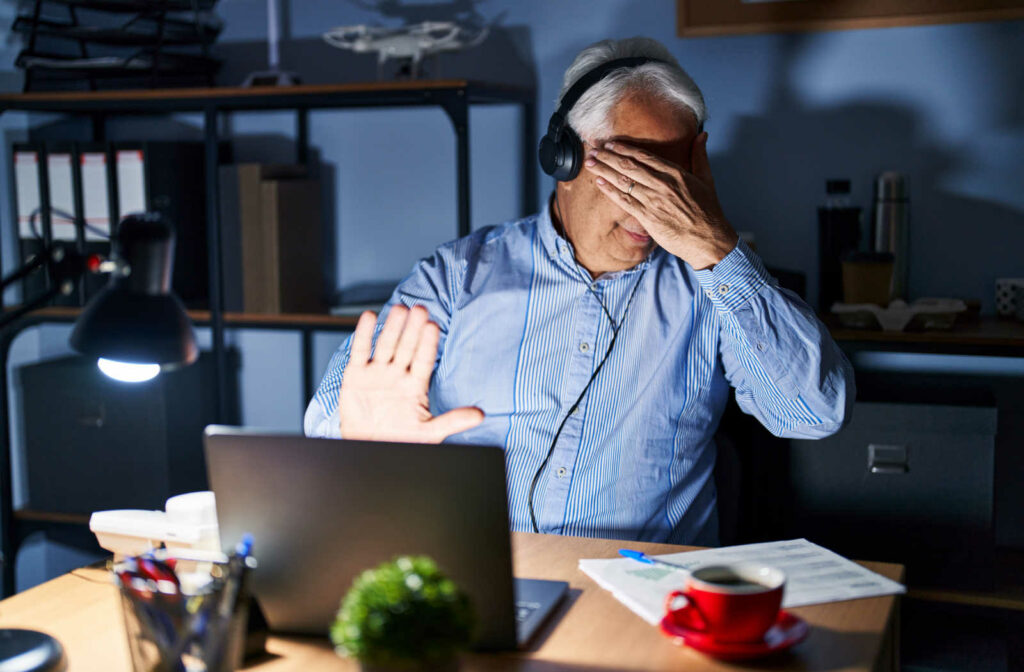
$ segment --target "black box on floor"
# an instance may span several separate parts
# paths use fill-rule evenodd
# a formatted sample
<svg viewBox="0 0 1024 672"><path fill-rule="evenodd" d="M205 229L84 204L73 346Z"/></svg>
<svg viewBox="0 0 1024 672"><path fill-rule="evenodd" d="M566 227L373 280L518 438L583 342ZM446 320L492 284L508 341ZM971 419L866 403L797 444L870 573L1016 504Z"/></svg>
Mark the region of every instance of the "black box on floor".
<svg viewBox="0 0 1024 672"><path fill-rule="evenodd" d="M25 466L28 488L26 508L36 511L78 513L121 508L162 509L168 497L186 492L208 489L201 441L203 428L214 420L212 357L205 355L194 365L160 375L146 383L121 383L103 375L92 360L80 357L67 357L19 367L15 372L23 392Z"/></svg>

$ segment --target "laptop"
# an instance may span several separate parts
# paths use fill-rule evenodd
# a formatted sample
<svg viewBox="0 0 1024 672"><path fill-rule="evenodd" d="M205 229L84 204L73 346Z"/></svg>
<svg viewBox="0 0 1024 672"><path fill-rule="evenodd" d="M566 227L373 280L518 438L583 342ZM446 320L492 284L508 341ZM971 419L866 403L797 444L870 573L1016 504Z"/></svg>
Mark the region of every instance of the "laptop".
<svg viewBox="0 0 1024 672"><path fill-rule="evenodd" d="M252 574L252 588L274 632L326 635L344 596L359 573L400 555L427 555L469 595L478 619L476 648L486 650L523 648L568 590L566 582L513 578L506 489L504 452L501 448L452 444L431 445L307 438L225 426L208 426L204 438L209 481L216 498L221 540L226 549L234 546L244 533L252 533L258 569Z"/></svg>

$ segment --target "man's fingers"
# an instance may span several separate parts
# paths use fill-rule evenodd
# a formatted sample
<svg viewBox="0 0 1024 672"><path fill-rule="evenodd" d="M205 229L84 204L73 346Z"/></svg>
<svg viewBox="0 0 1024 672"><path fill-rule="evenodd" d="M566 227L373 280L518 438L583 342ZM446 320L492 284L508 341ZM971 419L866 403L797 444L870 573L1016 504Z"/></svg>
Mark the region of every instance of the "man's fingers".
<svg viewBox="0 0 1024 672"><path fill-rule="evenodd" d="M454 434L468 430L480 424L484 418L483 411L475 407L460 407L430 420L427 424L435 438L440 441Z"/></svg>
<svg viewBox="0 0 1024 672"><path fill-rule="evenodd" d="M394 353L393 362L396 366L400 366L404 369L410 366L417 346L420 340L422 330L429 317L428 311L423 306L414 306L409 311L405 324Z"/></svg>
<svg viewBox="0 0 1024 672"><path fill-rule="evenodd" d="M408 309L401 305L393 305L377 340L372 359L376 363L387 364L392 360L396 346L404 326L408 313Z"/></svg>
<svg viewBox="0 0 1024 672"><path fill-rule="evenodd" d="M599 189L610 199L627 213L635 217L642 222L646 220L646 215L642 205L635 196L628 194L623 190L619 189L603 178L598 177L596 183ZM634 194L639 187L639 186L634 189Z"/></svg>
<svg viewBox="0 0 1024 672"><path fill-rule="evenodd" d="M657 172L671 175L680 171L679 166L651 152L620 141L605 142L603 150L599 150L599 158L602 151L614 157L627 157Z"/></svg>
<svg viewBox="0 0 1024 672"><path fill-rule="evenodd" d="M421 330L416 348L410 364L410 372L414 379L421 381L425 389L429 381L436 360L438 344L440 339L440 329L434 322L427 322Z"/></svg>
<svg viewBox="0 0 1024 672"><path fill-rule="evenodd" d="M617 186L625 192L632 183L654 189L664 186L664 182L646 166L633 158L598 149L594 149L589 152L584 164L588 170L603 177Z"/></svg>
<svg viewBox="0 0 1024 672"><path fill-rule="evenodd" d="M691 163L694 175L706 184L713 185L713 178L706 148L708 137L706 130L698 136L693 143L691 151Z"/></svg>
<svg viewBox="0 0 1024 672"><path fill-rule="evenodd" d="M353 334L350 347L349 365L366 365L370 359L372 344L373 334L377 320L377 315L371 311L365 311L360 316Z"/></svg>
<svg viewBox="0 0 1024 672"><path fill-rule="evenodd" d="M585 164L589 171L596 176L605 180L621 191L634 196L639 196L641 191L653 189L644 183L616 170L612 167L604 163L589 158Z"/></svg>

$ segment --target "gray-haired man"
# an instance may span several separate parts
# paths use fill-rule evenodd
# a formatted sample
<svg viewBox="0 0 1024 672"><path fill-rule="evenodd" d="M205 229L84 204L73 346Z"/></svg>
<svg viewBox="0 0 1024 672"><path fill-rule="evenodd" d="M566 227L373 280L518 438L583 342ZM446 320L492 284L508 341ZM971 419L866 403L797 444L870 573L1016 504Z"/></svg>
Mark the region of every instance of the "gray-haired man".
<svg viewBox="0 0 1024 672"><path fill-rule="evenodd" d="M700 90L661 44L645 38L599 42L580 53L566 73L559 108L540 153L545 170L560 179L545 210L525 219L482 229L438 248L399 285L379 320L368 312L336 354L305 416L306 434L403 441L448 441L505 446L513 530L686 543L717 543L714 436L731 386L741 407L779 436L823 438L842 426L854 397L852 369L811 310L793 294L779 288L726 220L717 198L706 151L705 108Z"/></svg>

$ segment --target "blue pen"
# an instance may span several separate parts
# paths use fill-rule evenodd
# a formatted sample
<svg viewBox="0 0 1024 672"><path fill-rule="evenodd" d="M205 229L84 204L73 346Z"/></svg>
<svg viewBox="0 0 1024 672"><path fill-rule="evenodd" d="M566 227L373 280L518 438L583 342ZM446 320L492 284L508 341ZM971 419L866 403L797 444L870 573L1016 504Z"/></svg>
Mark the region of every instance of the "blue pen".
<svg viewBox="0 0 1024 672"><path fill-rule="evenodd" d="M668 562L649 556L642 552L629 549L619 549L620 555L633 560L647 564L657 565L667 567L681 572L690 573L688 568Z"/></svg>

